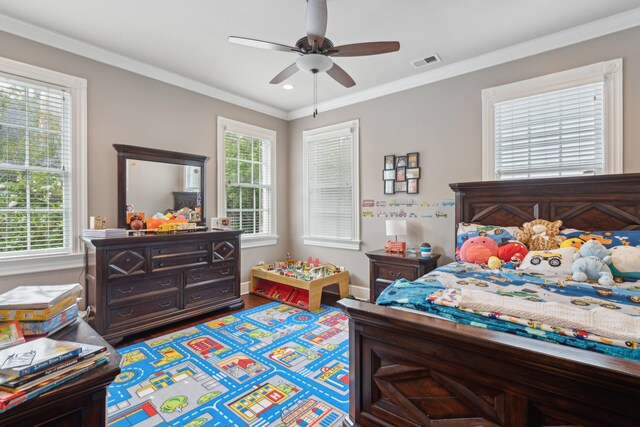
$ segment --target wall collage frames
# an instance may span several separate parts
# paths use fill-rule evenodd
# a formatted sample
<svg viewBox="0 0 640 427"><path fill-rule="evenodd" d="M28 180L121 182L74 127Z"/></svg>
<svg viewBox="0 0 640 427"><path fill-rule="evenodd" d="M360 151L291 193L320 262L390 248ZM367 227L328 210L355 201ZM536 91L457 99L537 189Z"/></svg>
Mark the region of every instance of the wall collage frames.
<svg viewBox="0 0 640 427"><path fill-rule="evenodd" d="M384 156L383 182L384 184L384 194L394 194L399 193L418 194L419 190L418 182L420 178L419 153L415 152L400 156L392 155L388 155Z"/></svg>

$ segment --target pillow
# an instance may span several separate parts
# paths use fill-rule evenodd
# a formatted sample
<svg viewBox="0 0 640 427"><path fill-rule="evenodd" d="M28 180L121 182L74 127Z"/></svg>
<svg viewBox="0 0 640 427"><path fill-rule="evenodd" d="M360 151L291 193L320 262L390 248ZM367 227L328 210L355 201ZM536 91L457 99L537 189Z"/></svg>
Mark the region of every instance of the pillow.
<svg viewBox="0 0 640 427"><path fill-rule="evenodd" d="M548 251L530 251L525 257L519 269L531 272L545 274L572 274L572 269L573 257L577 250L572 247L555 249Z"/></svg>
<svg viewBox="0 0 640 427"><path fill-rule="evenodd" d="M591 239L595 239L602 243L606 248L610 249L616 246L636 246L640 245L640 230L625 230L603 231L596 231L590 232L572 229L565 229L560 233L568 239L580 239L586 242Z"/></svg>
<svg viewBox="0 0 640 427"><path fill-rule="evenodd" d="M499 245L510 240L515 240L515 232L520 229L517 227L509 227L485 225L470 223L459 223L457 231L457 247L460 248L465 241L473 237L484 236L488 237L495 241Z"/></svg>
<svg viewBox="0 0 640 427"><path fill-rule="evenodd" d="M640 279L640 247L620 245L611 249L611 263L609 266L614 276L623 278L627 280L636 279Z"/></svg>

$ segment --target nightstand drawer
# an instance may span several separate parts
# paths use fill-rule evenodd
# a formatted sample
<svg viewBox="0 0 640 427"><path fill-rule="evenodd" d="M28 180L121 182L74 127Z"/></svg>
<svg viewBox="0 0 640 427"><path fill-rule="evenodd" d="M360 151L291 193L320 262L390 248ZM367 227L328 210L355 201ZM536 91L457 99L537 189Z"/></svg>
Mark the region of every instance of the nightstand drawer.
<svg viewBox="0 0 640 427"><path fill-rule="evenodd" d="M417 280L419 271L417 267L379 263L376 266L376 277L393 281L404 278L410 281Z"/></svg>

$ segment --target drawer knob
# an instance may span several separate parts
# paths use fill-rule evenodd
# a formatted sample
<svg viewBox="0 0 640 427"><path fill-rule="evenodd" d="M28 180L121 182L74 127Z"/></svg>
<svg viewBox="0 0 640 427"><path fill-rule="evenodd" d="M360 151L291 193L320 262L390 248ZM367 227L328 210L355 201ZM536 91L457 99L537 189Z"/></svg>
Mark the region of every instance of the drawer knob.
<svg viewBox="0 0 640 427"><path fill-rule="evenodd" d="M134 311L135 310L131 309L126 313L118 313L118 316L124 318L124 317L128 317L132 315Z"/></svg>
<svg viewBox="0 0 640 427"><path fill-rule="evenodd" d="M134 289L134 288L132 285L128 290L118 289L119 293L122 294L127 294L131 293Z"/></svg>
<svg viewBox="0 0 640 427"><path fill-rule="evenodd" d="M199 273L201 274L197 274L191 275L192 280L196 280L196 281L201 279L204 275L204 273Z"/></svg>
<svg viewBox="0 0 640 427"><path fill-rule="evenodd" d="M201 245L199 245L198 248L198 250L202 250L204 247Z"/></svg>
<svg viewBox="0 0 640 427"><path fill-rule="evenodd" d="M159 267L164 267L165 264L162 262L160 264L159 262Z"/></svg>
<svg viewBox="0 0 640 427"><path fill-rule="evenodd" d="M157 305L161 308L166 308L170 306L171 305L171 301L169 301L165 303L158 303Z"/></svg>
<svg viewBox="0 0 640 427"><path fill-rule="evenodd" d="M398 272L398 273L391 271L389 271L389 275L393 277L398 277L402 274Z"/></svg>
<svg viewBox="0 0 640 427"><path fill-rule="evenodd" d="M226 275L230 273L230 269L225 269L227 270L221 270L220 273L222 275Z"/></svg>
<svg viewBox="0 0 640 427"><path fill-rule="evenodd" d="M127 257L126 259L125 257L125 262L127 262L127 263L131 261L131 258Z"/></svg>
<svg viewBox="0 0 640 427"><path fill-rule="evenodd" d="M196 300L198 300L202 298L202 295L200 294L196 295L191 296L191 299Z"/></svg>
<svg viewBox="0 0 640 427"><path fill-rule="evenodd" d="M168 286L172 284L172 282L173 281L169 280L165 282L159 282L159 286L164 287Z"/></svg>
<svg viewBox="0 0 640 427"><path fill-rule="evenodd" d="M223 294L225 294L229 292L231 290L228 288L224 288L226 289L222 289L221 292Z"/></svg>
<svg viewBox="0 0 640 427"><path fill-rule="evenodd" d="M199 263L200 262L204 261L204 258L200 257L201 258L198 258Z"/></svg>
<svg viewBox="0 0 640 427"><path fill-rule="evenodd" d="M160 254L163 254L165 252L163 251L165 250L162 249L158 250L159 255Z"/></svg>

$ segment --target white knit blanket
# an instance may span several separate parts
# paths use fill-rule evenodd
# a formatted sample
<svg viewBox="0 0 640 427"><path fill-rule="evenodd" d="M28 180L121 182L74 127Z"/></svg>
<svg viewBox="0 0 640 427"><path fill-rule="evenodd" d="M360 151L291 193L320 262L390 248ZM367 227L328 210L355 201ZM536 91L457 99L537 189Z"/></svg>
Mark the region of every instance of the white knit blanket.
<svg viewBox="0 0 640 427"><path fill-rule="evenodd" d="M628 341L640 341L640 318L617 312L600 306L587 310L555 302L534 302L487 292L462 288L459 308L490 312L497 312L521 318L545 323L552 326L583 330L603 337Z"/></svg>

